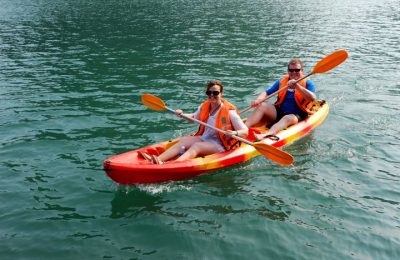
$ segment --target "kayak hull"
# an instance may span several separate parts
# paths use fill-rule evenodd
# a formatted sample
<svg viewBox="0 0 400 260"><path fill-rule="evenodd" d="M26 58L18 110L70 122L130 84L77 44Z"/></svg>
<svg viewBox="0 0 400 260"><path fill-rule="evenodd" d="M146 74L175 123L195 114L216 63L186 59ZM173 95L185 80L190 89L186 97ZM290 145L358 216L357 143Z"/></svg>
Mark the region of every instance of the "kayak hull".
<svg viewBox="0 0 400 260"><path fill-rule="evenodd" d="M108 158L103 163L104 169L109 177L117 183L125 185L130 185L140 183L162 182L167 181L173 181L191 178L201 175L248 160L260 154L251 146L244 145L232 152L228 151L211 155L205 157L201 157L181 162L170 161L160 165L153 164L144 160L138 152L141 151L156 155L180 139L179 138L172 141L164 142L128 152Z"/></svg>
<svg viewBox="0 0 400 260"><path fill-rule="evenodd" d="M213 171L247 161L261 154L253 146L242 143L240 147L232 151L227 151L180 162L173 161L169 161L159 165L147 161L141 156L139 152L143 151L149 154L158 155L180 140L178 139L163 142L134 150L110 157L104 160L103 167L108 176L114 181L119 184L126 185L131 185L143 183L149 183L181 180L195 177L209 173ZM280 139L277 141L266 139L263 142L278 148L283 147L307 135L325 120L329 112L329 105L325 102L321 100L316 108L317 111L306 119L276 134ZM267 130L264 125L259 127L255 127L256 131L262 132Z"/></svg>

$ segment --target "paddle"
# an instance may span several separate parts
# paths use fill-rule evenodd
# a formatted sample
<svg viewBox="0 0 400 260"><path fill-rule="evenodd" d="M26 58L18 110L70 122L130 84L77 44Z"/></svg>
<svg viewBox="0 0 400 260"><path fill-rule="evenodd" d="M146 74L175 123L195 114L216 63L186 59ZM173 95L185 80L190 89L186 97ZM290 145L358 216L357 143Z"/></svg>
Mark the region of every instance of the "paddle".
<svg viewBox="0 0 400 260"><path fill-rule="evenodd" d="M292 164L294 160L292 156L288 153L281 150L275 147L264 143L258 142L253 143L236 135L232 135L232 137L240 141L252 146L261 154L267 158L271 160L280 164L288 165ZM142 97L142 103L151 109L158 111L167 110L175 114L174 110L166 106L162 99L156 96L149 94L144 94ZM205 126L210 128L221 133L226 134L227 132L223 130L203 122L194 118L189 117L183 114L179 115L179 116L186 119Z"/></svg>
<svg viewBox="0 0 400 260"><path fill-rule="evenodd" d="M322 59L317 63L309 74L295 81L297 82L294 83L297 83L313 74L321 74L326 72L334 68L345 61L348 57L348 55L347 51L343 50L338 50L329 55ZM260 103L264 102L289 87L289 85L287 85L263 99ZM256 106L250 106L245 109L239 112L239 114L241 114Z"/></svg>

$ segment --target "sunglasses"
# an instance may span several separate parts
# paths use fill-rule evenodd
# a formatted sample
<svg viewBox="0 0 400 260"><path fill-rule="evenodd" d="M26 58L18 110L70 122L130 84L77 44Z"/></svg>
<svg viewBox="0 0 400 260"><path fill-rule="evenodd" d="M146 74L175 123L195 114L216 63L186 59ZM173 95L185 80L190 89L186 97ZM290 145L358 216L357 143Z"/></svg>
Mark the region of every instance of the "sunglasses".
<svg viewBox="0 0 400 260"><path fill-rule="evenodd" d="M213 96L217 96L221 93L218 91L213 91L207 90L206 93L207 96L211 96L209 95L213 94Z"/></svg>
<svg viewBox="0 0 400 260"><path fill-rule="evenodd" d="M302 70L300 69L288 69L289 72L299 72Z"/></svg>

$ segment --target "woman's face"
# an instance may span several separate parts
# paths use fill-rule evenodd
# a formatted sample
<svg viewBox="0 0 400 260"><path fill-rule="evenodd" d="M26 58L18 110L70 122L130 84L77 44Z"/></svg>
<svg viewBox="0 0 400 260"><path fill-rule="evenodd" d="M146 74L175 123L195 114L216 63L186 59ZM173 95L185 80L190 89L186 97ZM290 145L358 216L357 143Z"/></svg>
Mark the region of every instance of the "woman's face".
<svg viewBox="0 0 400 260"><path fill-rule="evenodd" d="M206 92L207 95L210 102L220 103L221 101L222 94L221 89L219 85L213 85L213 86L209 88Z"/></svg>

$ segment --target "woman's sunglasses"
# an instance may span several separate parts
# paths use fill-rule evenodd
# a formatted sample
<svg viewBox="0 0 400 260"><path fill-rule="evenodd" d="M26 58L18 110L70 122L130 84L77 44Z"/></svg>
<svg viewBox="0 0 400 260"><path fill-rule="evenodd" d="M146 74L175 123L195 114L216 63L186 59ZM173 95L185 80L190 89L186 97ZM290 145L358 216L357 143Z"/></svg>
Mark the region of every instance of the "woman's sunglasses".
<svg viewBox="0 0 400 260"><path fill-rule="evenodd" d="M221 93L218 91L213 91L207 90L206 93L207 96L211 96L209 95L213 94L213 96L217 96Z"/></svg>

